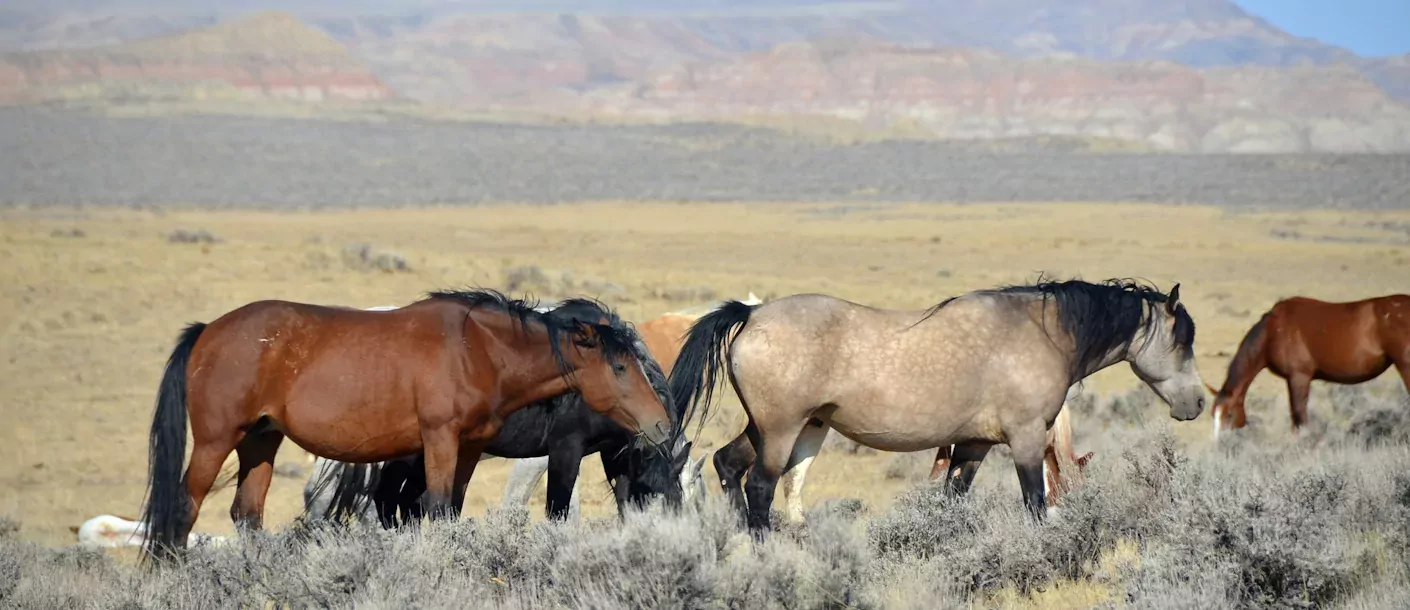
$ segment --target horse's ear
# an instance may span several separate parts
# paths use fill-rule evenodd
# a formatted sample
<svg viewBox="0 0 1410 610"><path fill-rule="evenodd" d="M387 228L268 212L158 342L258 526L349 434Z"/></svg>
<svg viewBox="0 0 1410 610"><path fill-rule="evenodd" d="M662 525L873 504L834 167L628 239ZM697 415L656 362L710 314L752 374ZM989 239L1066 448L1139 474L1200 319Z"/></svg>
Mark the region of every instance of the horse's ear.
<svg viewBox="0 0 1410 610"><path fill-rule="evenodd" d="M675 450L672 460L672 465L678 470L685 468L690 462L690 451L692 446L692 442L686 442Z"/></svg>
<svg viewBox="0 0 1410 610"><path fill-rule="evenodd" d="M702 456L693 461L691 468L691 478L693 479L699 477L703 471L703 467L706 460L706 456Z"/></svg>
<svg viewBox="0 0 1410 610"><path fill-rule="evenodd" d="M1219 394L1219 390L1214 387L1206 382L1204 384L1208 391L1212 394L1217 395Z"/></svg>
<svg viewBox="0 0 1410 610"><path fill-rule="evenodd" d="M592 349L597 346L597 339L595 331L591 325L575 318L569 321L570 332L573 334L573 342L580 347Z"/></svg>
<svg viewBox="0 0 1410 610"><path fill-rule="evenodd" d="M1166 303L1166 308L1167 312L1173 315L1176 311L1179 301L1179 290L1180 286L1177 282L1169 293Z"/></svg>

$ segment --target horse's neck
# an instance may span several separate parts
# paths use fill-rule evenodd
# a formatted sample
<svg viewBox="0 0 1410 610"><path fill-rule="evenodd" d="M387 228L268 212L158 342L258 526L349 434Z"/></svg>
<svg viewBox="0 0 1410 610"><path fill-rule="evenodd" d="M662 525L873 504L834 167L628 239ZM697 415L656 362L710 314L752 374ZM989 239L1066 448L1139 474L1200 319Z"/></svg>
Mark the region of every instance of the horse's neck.
<svg viewBox="0 0 1410 610"><path fill-rule="evenodd" d="M472 314L473 328L468 330L479 335L472 345L482 346L491 362L500 363L496 378L498 394L502 399L497 411L504 416L523 407L570 391L570 383L553 351L546 329L540 324L530 323L526 332L518 321L508 316L477 317ZM572 346L566 345L562 347L566 358Z"/></svg>
<svg viewBox="0 0 1410 610"><path fill-rule="evenodd" d="M1225 381L1219 394L1241 399L1246 393L1253 380L1267 365L1267 342L1269 336L1266 332L1267 315L1252 327L1241 342L1239 348L1230 363Z"/></svg>

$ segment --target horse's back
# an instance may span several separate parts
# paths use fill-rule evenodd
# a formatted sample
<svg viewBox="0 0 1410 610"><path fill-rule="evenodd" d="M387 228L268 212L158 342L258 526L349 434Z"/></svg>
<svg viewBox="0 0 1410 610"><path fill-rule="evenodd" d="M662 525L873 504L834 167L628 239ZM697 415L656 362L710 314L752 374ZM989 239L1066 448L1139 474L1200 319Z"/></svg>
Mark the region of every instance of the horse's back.
<svg viewBox="0 0 1410 610"><path fill-rule="evenodd" d="M1295 297L1279 301L1270 311L1265 332L1269 333L1269 362L1274 371L1285 377L1297 371L1312 371L1313 377L1343 383L1359 383L1378 375L1388 366L1387 351L1396 349L1394 342L1387 342L1387 319L1383 314L1387 308L1401 310L1405 326L1410 329L1410 297L1397 296L1401 298L1385 297L1345 302L1330 302L1304 297Z"/></svg>
<svg viewBox="0 0 1410 610"><path fill-rule="evenodd" d="M669 375L672 370L681 350L684 338L698 316L683 315L676 313L668 313L647 321L638 326L638 332L652 357L656 359L665 374Z"/></svg>

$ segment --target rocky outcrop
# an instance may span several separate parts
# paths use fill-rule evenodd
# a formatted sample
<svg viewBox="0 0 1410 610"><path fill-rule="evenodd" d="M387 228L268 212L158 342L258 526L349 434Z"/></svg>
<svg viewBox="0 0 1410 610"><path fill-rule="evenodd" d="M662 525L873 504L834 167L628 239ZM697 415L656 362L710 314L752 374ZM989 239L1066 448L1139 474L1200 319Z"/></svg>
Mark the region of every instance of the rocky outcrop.
<svg viewBox="0 0 1410 610"><path fill-rule="evenodd" d="M138 101L152 99L280 99L310 101L356 101L388 99L393 91L351 57L341 43L283 13L267 13L185 33L84 50L13 53L0 56L0 103L14 103L96 99Z"/></svg>
<svg viewBox="0 0 1410 610"><path fill-rule="evenodd" d="M905 119L942 138L995 138L1043 135L1074 135L1137 141L1162 150L1217 152L1377 151L1410 150L1410 110L1350 67L1244 67L1201 70L1168 62L1099 62L1075 59L1017 59L974 49L911 49L879 45L840 47L794 44L731 61L686 64L654 73L644 83L590 96L583 101L595 112L608 114L710 118L799 115L833 116L881 124Z"/></svg>

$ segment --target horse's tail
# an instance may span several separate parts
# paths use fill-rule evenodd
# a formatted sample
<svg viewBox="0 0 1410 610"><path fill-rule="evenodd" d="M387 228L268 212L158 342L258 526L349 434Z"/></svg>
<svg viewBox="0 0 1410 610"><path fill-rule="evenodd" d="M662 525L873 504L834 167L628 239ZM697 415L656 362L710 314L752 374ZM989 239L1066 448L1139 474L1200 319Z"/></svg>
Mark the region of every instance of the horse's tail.
<svg viewBox="0 0 1410 610"><path fill-rule="evenodd" d="M676 412L682 414L682 425L692 417L697 407L701 408L698 429L703 427L720 371L725 359L725 350L736 328L741 327L749 320L753 307L734 300L727 300L716 309L697 320L687 334L669 379L672 397Z"/></svg>
<svg viewBox="0 0 1410 610"><path fill-rule="evenodd" d="M304 490L304 519L340 522L358 519L367 513L373 504L373 498L381 482L381 475L386 463L362 464L346 463L318 457L315 462L314 471Z"/></svg>
<svg viewBox="0 0 1410 610"><path fill-rule="evenodd" d="M204 323L192 323L183 330L167 362L158 393L154 416L149 435L149 471L147 497L142 519L148 531L144 546L148 558L168 553L172 548L185 545L176 538L191 517L189 499L183 487L182 472L186 449L187 405L187 366L194 346L206 327Z"/></svg>
<svg viewBox="0 0 1410 610"><path fill-rule="evenodd" d="M1076 457L1073 446L1073 430L1070 417L1070 405L1064 403L1053 424L1052 429L1053 440L1052 444L1056 454L1061 462L1075 461Z"/></svg>

